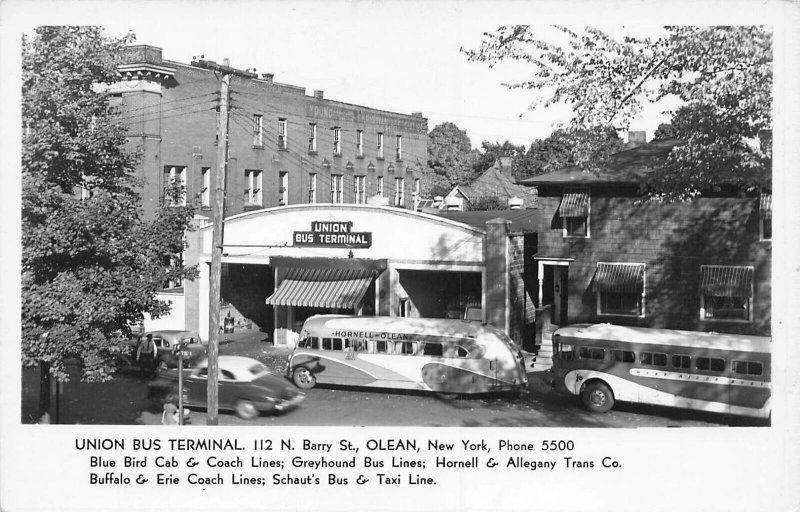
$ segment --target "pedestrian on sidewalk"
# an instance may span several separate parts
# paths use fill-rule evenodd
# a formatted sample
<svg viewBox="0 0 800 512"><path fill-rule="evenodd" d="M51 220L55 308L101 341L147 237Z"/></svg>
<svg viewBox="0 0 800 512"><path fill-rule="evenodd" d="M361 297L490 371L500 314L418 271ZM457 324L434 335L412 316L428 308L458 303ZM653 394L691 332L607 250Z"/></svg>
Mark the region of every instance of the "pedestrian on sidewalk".
<svg viewBox="0 0 800 512"><path fill-rule="evenodd" d="M141 339L137 349L136 359L139 365L141 375L148 373L153 377L155 373L155 357L157 348L154 340L152 334L147 334L147 336Z"/></svg>

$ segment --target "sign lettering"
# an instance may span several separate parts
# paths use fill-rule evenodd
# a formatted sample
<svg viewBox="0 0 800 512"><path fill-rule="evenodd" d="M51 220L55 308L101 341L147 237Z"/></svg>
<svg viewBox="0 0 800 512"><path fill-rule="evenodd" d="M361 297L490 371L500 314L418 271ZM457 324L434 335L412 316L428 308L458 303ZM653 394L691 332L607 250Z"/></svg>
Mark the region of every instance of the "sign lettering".
<svg viewBox="0 0 800 512"><path fill-rule="evenodd" d="M352 222L320 221L311 222L311 231L295 231L293 234L293 246L322 247L361 248L367 248L371 247L372 239L372 232L356 232L352 231Z"/></svg>

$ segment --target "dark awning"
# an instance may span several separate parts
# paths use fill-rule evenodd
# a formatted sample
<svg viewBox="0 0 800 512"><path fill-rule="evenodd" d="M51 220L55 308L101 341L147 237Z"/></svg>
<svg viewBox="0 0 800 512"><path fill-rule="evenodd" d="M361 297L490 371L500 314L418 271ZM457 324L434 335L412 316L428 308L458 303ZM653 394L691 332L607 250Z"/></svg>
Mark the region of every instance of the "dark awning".
<svg viewBox="0 0 800 512"><path fill-rule="evenodd" d="M631 293L642 293L644 286L644 278L645 264L612 263L599 263L594 276L593 289L596 292Z"/></svg>
<svg viewBox="0 0 800 512"><path fill-rule="evenodd" d="M325 268L289 268L286 276L280 283L277 289L266 301L267 305L280 306L294 306L328 308L353 309L357 307L377 273L371 270L359 269Z"/></svg>
<svg viewBox="0 0 800 512"><path fill-rule="evenodd" d="M730 297L752 297L753 273L753 267L733 266L710 265L708 266L701 266L701 289L704 295L708 295Z"/></svg>
<svg viewBox="0 0 800 512"><path fill-rule="evenodd" d="M761 216L765 219L771 219L772 215L772 194L769 192L762 192L760 195L760 210Z"/></svg>
<svg viewBox="0 0 800 512"><path fill-rule="evenodd" d="M560 217L588 217L589 197L588 192L572 192L564 194L558 211Z"/></svg>

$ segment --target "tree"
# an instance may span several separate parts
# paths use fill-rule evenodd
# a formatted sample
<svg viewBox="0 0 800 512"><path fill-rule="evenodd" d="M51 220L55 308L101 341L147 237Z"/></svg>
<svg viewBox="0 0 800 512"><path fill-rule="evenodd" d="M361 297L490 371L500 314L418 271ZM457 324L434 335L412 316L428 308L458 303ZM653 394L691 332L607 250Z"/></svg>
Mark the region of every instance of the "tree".
<svg viewBox="0 0 800 512"><path fill-rule="evenodd" d="M504 26L486 35L479 49L464 52L470 60L487 62L491 67L506 59L525 61L533 66L532 76L526 81L504 85L511 88L524 88L543 92L542 99L531 104L531 109L563 102L571 106L572 114L568 127L579 135L581 130L609 127L624 131L640 113L645 102L656 102L668 96L677 98L684 103L674 114L672 122L676 135L686 143L673 149L662 167L647 182L651 196L669 200L690 198L721 184L732 184L744 189L767 185L771 171L771 148L758 137L771 131L772 76L772 34L767 28L755 26L700 27L666 27L663 36L652 38L623 37L618 40L595 28L587 28L580 35L566 27L556 27L556 37L539 37L529 26ZM574 156L578 165L603 162L603 149L591 140L580 140Z"/></svg>
<svg viewBox="0 0 800 512"><path fill-rule="evenodd" d="M429 186L429 190L432 195L446 195L454 186L467 183L472 180L474 176L473 167L478 153L472 149L471 142L465 131L460 129L453 122L443 122L432 129L428 135L428 167L431 178Z"/></svg>
<svg viewBox="0 0 800 512"><path fill-rule="evenodd" d="M577 143L583 140L592 140L598 147L598 151L605 155L610 155L622 149L623 145L615 130L611 127L603 129L597 129L590 133L577 133L564 129L558 129L553 132L545 139L538 139L533 142L525 155L521 158L515 174L516 179L520 179L554 171L577 163L576 153L580 152L581 148Z"/></svg>
<svg viewBox="0 0 800 512"><path fill-rule="evenodd" d="M109 105L109 94L102 92L102 85L116 81L121 50L132 36L120 39L105 37L99 27L38 27L32 37L23 40L22 72L23 86L22 110L23 130L22 159L22 355L24 364L39 364L45 380L50 374L61 380L68 380L66 361L77 360L85 381L103 381L112 377L119 355L126 351L131 327L143 320L143 314L164 315L170 306L154 297L166 281L193 278L197 269L185 268L176 257L184 250L184 233L193 214L193 207L163 207L151 221L143 220L137 188L142 184L133 176L138 156L125 150L126 128L114 118L119 112ZM183 191L173 186L166 194L176 200Z"/></svg>
<svg viewBox="0 0 800 512"><path fill-rule="evenodd" d="M496 161L502 157L508 157L512 158L512 172L515 169L519 159L525 155L525 146L521 145L518 146L507 140L502 143L496 142L482 141L481 146L483 151L480 153L474 166L476 174L482 173L493 166Z"/></svg>

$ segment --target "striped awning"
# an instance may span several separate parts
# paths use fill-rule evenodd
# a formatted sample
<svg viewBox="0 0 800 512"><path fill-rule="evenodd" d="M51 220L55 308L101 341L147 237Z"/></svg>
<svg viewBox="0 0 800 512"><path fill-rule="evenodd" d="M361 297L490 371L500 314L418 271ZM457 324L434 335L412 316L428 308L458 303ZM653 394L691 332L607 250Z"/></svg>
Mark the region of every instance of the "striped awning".
<svg viewBox="0 0 800 512"><path fill-rule="evenodd" d="M598 263L593 282L593 291L598 292L629 293L641 293L644 289L644 278L645 264L611 263Z"/></svg>
<svg viewBox="0 0 800 512"><path fill-rule="evenodd" d="M589 196L587 192L571 192L564 194L558 211L560 217L588 217L589 200Z"/></svg>
<svg viewBox="0 0 800 512"><path fill-rule="evenodd" d="M352 309L357 307L377 273L373 270L361 269L323 268L290 268L286 276L280 283L277 289L266 301L267 305Z"/></svg>
<svg viewBox="0 0 800 512"><path fill-rule="evenodd" d="M753 279L753 275L754 271L752 267L734 266L709 265L707 266L701 266L701 289L704 295L708 295L728 297L752 297Z"/></svg>
<svg viewBox="0 0 800 512"><path fill-rule="evenodd" d="M762 192L760 195L760 211L762 218L767 219L771 219L772 215L772 196L771 192Z"/></svg>

